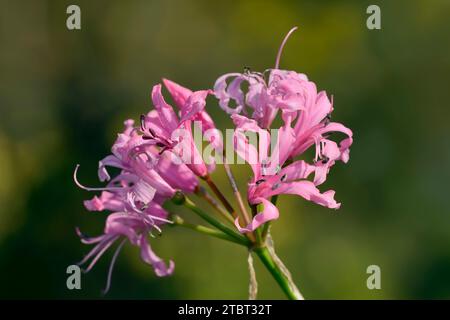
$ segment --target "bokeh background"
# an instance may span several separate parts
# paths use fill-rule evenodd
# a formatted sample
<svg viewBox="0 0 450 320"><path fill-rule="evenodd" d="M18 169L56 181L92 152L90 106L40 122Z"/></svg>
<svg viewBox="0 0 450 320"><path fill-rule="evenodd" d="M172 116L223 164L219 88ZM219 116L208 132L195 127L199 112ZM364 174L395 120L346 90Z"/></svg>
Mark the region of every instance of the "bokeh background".
<svg viewBox="0 0 450 320"><path fill-rule="evenodd" d="M272 229L277 250L306 297L316 299L389 299L450 298L450 213L448 208L450 171L449 109L450 61L450 2L444 0L418 1L128 1L0 1L0 298L100 298L112 252L105 255L91 272L82 278L82 290L69 291L66 287L66 267L80 260L90 247L80 244L74 230L75 225L92 235L101 233L105 215L86 212L81 201L94 195L74 187L72 173L76 163L81 163L80 179L87 185L98 185L96 170L98 160L106 156L125 118L135 118L150 109L149 90L164 76L194 89L210 88L219 75L229 72L240 72L247 66L259 71L272 67L279 44L286 32L295 24L300 27L287 44L282 59L282 67L305 73L323 89L334 96L335 106L333 118L353 129L355 141L351 151L351 162L334 166L325 187L337 190L336 197L344 205L336 212L288 195L280 199L281 216ZM153 245L159 256L176 261L176 273L170 278L158 279L147 265L141 263L137 249L127 244L116 265L111 291L105 298L156 298L217 299L247 298L248 276L245 250L219 240L202 237L187 230L168 229ZM260 298L285 298L258 260L256 264ZM82 31L66 30L66 6L78 3L82 12ZM372 264L380 265L382 272L382 290L366 289L366 267ZM378 4L382 11L382 30L367 30L366 25L368 4ZM230 121L212 101L208 107L222 129L229 127ZM243 184L248 178L247 171L240 165L234 169ZM229 191L222 169L213 176ZM193 215L179 211L187 219Z"/></svg>

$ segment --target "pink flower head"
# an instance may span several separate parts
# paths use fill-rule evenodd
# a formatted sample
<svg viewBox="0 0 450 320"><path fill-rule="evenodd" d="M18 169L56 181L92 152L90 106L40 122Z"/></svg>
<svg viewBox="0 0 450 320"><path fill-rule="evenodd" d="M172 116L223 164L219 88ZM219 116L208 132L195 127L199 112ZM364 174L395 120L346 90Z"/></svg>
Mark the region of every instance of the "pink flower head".
<svg viewBox="0 0 450 320"><path fill-rule="evenodd" d="M278 69L282 50L289 36L297 28L293 28L284 39L277 56L275 69L270 69L262 73L248 71L244 73L230 73L219 77L214 86L214 91L221 107L230 114L236 126L234 146L238 154L252 166L253 176L248 186L248 200L251 205L262 204L263 210L256 215L251 223L243 229L237 224L240 232L250 232L265 222L278 218L278 209L267 200L274 195L285 194L295 194L324 206L337 209L340 205L334 199L334 191L330 190L322 193L316 188L326 180L327 173L337 160L347 162L349 158L349 149L353 141L351 130L338 123L330 123L332 104L324 91L318 93L315 83L308 80L307 76L296 72ZM284 124L278 131L278 136L275 147L269 157L269 148L271 136L268 131L279 110ZM296 157L302 154L314 144L317 151L312 165L302 160L295 161ZM340 132L348 136L338 144L329 139L331 132ZM245 132L258 133L258 148L251 144ZM248 87L247 93L243 91L242 85L245 81ZM314 171L314 181L306 180ZM230 107L230 102L234 102L235 108ZM249 116L248 109L253 111Z"/></svg>
<svg viewBox="0 0 450 320"><path fill-rule="evenodd" d="M125 130L119 134L112 148L112 154L100 161L98 173L100 181L108 181L106 187L92 188L84 186L77 180L78 164L74 173L74 180L79 187L89 191L102 191L100 195L84 202L85 207L90 211L110 211L103 235L93 238L86 238L78 231L83 243L96 245L80 264L84 264L92 258L91 262L86 271L90 270L107 249L113 245L120 238L124 239L117 248L112 260L108 276L107 289L109 288L112 269L118 254L125 240L141 248L141 256L144 261L152 266L158 276L170 275L175 267L172 261L167 265L154 254L148 242L148 236L154 229L160 232L163 225L172 221L167 220L168 213L161 206L164 201L174 195L178 189L186 193L192 193L198 185L198 179L190 169L184 164L177 164L173 161L171 152L160 153L158 146L144 138L134 126L133 120L127 120L125 124ZM119 173L112 179L106 167L114 167L120 169Z"/></svg>
<svg viewBox="0 0 450 320"><path fill-rule="evenodd" d="M171 106L166 102L161 92L161 85L154 85L152 92L152 99L155 109L151 111L145 116L141 116L141 130L144 134L144 139L149 141L160 148L160 153L169 150L177 156L181 158L186 165L198 176L205 177L209 171L213 170L214 166L208 168L195 144L194 138L192 134L192 122L199 122L203 132L215 128L214 124L211 118L204 110L206 103L206 98L210 91L204 90L193 92L169 80L163 80L180 111L180 116L178 117ZM211 135L210 142L217 146L220 144L220 140L216 139L216 135Z"/></svg>
<svg viewBox="0 0 450 320"><path fill-rule="evenodd" d="M91 260L88 266L84 271L89 272L105 252L117 241L122 239L113 256L109 269L105 293L109 290L113 268L118 255L126 239L132 244L140 248L142 260L153 267L156 275L161 277L171 275L174 269L174 261L169 261L169 266L153 252L149 243L148 239L152 234L152 230L155 229L161 233L161 226L170 222L167 218L168 214L157 201L152 201L144 211L137 211L128 207L128 201L122 198L122 209L109 215L105 224L104 234L91 238L85 236L76 228L77 233L80 237L82 242L86 244L95 244L94 248L89 252L79 264L82 265Z"/></svg>

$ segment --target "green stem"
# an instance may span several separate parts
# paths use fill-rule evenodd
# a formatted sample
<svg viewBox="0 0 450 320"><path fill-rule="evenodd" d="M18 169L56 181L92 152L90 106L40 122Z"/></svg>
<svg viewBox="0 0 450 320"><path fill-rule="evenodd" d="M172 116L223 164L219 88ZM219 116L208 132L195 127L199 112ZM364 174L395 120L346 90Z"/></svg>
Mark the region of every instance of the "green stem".
<svg viewBox="0 0 450 320"><path fill-rule="evenodd" d="M251 221L252 219L247 211L241 195L237 186L237 184L233 174L229 165L224 158L224 163L223 165L230 183L234 195L238 203L241 212L243 216L244 222L247 226Z"/></svg>
<svg viewBox="0 0 450 320"><path fill-rule="evenodd" d="M195 194L203 199L208 203L219 213L232 225L234 226L234 220L230 214L209 194L206 189L201 186L198 186L195 192Z"/></svg>
<svg viewBox="0 0 450 320"><path fill-rule="evenodd" d="M229 202L222 193L210 177L208 175L202 178L207 182L207 183L225 207L227 211L231 214L234 219L239 219L238 221L240 221L238 214L237 213L233 208ZM254 243L255 239L252 233L248 233L244 236ZM232 224L234 225L234 220Z"/></svg>
<svg viewBox="0 0 450 320"><path fill-rule="evenodd" d="M209 186L214 193L219 199L225 207L226 209L233 217L235 219L238 217L236 212L233 208L229 202L222 193L212 180L208 174L207 176L203 177L203 178Z"/></svg>
<svg viewBox="0 0 450 320"><path fill-rule="evenodd" d="M258 256L269 271L273 277L290 300L302 300L303 298L299 293L295 291L290 284L289 280L281 270L272 257L267 247L260 247L253 250Z"/></svg>
<svg viewBox="0 0 450 320"><path fill-rule="evenodd" d="M180 216L176 215L172 215L172 219L174 223L175 226L180 226L188 229L193 230L199 233L225 240L242 245L242 243L234 238L220 231L200 225L197 225L185 222Z"/></svg>
<svg viewBox="0 0 450 320"><path fill-rule="evenodd" d="M250 245L250 241L242 235L237 233L226 225L216 219L212 216L206 213L195 205L195 203L193 202L183 194L179 193L173 198L175 204L181 204L192 211L198 215L207 222L218 229L222 231L226 234L232 237L242 244L248 246Z"/></svg>

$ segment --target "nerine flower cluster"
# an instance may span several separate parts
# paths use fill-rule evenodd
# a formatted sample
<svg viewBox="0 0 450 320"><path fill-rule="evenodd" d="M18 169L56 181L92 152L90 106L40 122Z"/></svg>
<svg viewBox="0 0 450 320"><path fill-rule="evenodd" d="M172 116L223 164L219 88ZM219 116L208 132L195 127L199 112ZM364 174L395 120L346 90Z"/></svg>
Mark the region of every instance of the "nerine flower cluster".
<svg viewBox="0 0 450 320"><path fill-rule="evenodd" d="M99 162L98 175L100 181L105 183L104 187L92 188L82 185L77 179L78 165L74 175L75 181L81 188L99 193L83 203L87 210L105 212L106 218L103 234L95 237L87 237L77 230L82 242L94 246L80 263L89 271L109 248L116 246L108 276L108 290L114 263L123 245L126 241L139 248L142 260L153 268L156 275L160 277L171 275L174 271L175 262L161 258L152 250L151 243L156 234L160 234L167 225L172 223L170 215L163 205L178 192L188 195L196 191L201 180L208 176L215 168L214 160L202 158L202 153L198 150L191 133L194 125L200 124L203 132L215 128L214 121L208 113L209 107L206 102L207 95L215 97L219 105L231 118L234 125L233 150L251 166L253 174L247 185L238 187L246 190L248 204L261 209L252 216L250 223L244 225L236 218L234 228L244 235L279 217L278 207L270 200L274 196L291 194L332 209L337 209L341 206L335 199L335 190L320 190L330 170L337 161L347 162L349 158L349 149L352 144L352 131L340 123L330 121L334 103L324 91L318 91L315 83L309 80L305 74L278 69L278 61L276 68L267 70L262 73L247 70L243 73L228 73L218 78L212 89L192 91L174 82L163 79L164 86L174 103L175 108L168 103L163 95L161 84L155 85L150 93L154 108L141 117L140 121L126 120L124 129L118 136L111 149L111 153ZM211 134L207 140L213 149L223 152L223 144L219 135ZM299 159L311 147L315 156L309 161ZM248 132L258 134L258 145L252 144L248 136ZM337 141L331 139L330 134L340 132L344 138ZM277 117L281 117L281 126L274 128L273 123ZM110 176L110 167L116 168L119 174ZM277 137L271 137L271 129L278 129ZM276 142L270 153L269 146L274 138ZM190 151L188 157L184 154L185 150Z"/></svg>

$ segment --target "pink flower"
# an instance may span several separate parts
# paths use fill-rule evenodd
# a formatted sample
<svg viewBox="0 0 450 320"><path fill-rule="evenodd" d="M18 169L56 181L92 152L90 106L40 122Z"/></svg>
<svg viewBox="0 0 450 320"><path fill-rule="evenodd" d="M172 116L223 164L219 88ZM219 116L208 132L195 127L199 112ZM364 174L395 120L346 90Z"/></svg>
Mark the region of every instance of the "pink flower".
<svg viewBox="0 0 450 320"><path fill-rule="evenodd" d="M204 109L206 104L205 100L210 91L204 90L193 92L175 83L165 79L164 82L180 111L180 117L177 116L173 109L164 99L161 92L161 85L154 85L152 92L152 99L155 109L151 111L145 116L141 117L141 130L144 134L144 138L159 147L161 152L169 150L182 159L185 164L199 177L205 177L214 167L207 167L199 151L196 146L192 133L192 124L195 120L201 124L203 133L207 130L215 128L213 121ZM218 142L214 134L209 142L217 144Z"/></svg>
<svg viewBox="0 0 450 320"><path fill-rule="evenodd" d="M325 181L330 168L339 160L347 162L349 158L349 149L352 143L352 131L339 123L330 123L332 104L324 91L318 92L315 84L302 73L278 69L282 50L288 38L297 28L293 28L284 39L279 50L274 69L267 70L263 73L246 71L245 73L229 73L218 78L214 87L214 92L219 104L232 118L236 126L234 146L238 154L252 166L253 176L248 186L248 200L251 205L262 204L263 210L256 215L251 223L243 229L236 221L238 229L242 232L250 232L265 222L278 218L278 210L268 199L274 195L285 194L295 194L326 207L338 209L340 205L334 199L334 191L330 190L322 193L316 187ZM270 134L267 130L279 112L285 124L278 131L278 137L274 149L269 157ZM301 155L314 144L316 152L313 165L301 160L295 161L295 158ZM329 139L329 135L334 132L340 132L347 136L339 144ZM251 144L245 132L258 133L258 148ZM306 180L314 172L314 181ZM245 82L248 89L245 93L242 86ZM232 101L236 107L229 107ZM250 115L248 109L253 110Z"/></svg>
<svg viewBox="0 0 450 320"><path fill-rule="evenodd" d="M157 194L163 197L169 198L173 196L177 190L181 190L187 193L193 192L199 182L196 177L186 165L182 164L175 164L171 153L165 153L161 154L156 146L144 139L139 133L137 129L133 127L134 122L128 119L125 123L125 129L123 133L119 134L117 139L112 148L112 154L106 157L99 162L99 168L98 173L100 181L108 181L107 187L95 188L86 187L79 183L76 176L77 175L78 165L74 174L74 179L78 186L89 191L107 191L119 194L122 198L126 196L133 202L139 201L142 205L147 205L153 198ZM110 196L106 193L102 195L104 201L99 201L100 199L96 197L88 204L97 207L114 198L105 198ZM108 166L121 169L120 174L112 180L107 170Z"/></svg>
<svg viewBox="0 0 450 320"><path fill-rule="evenodd" d="M122 239L113 256L109 269L107 280L107 284L104 293L109 290L113 268L118 255L126 239L132 244L140 248L142 260L153 267L156 275L161 277L171 275L174 269L174 262L170 261L168 266L153 252L148 240L148 236L155 229L161 232L160 227L166 223L171 222L167 220L168 214L157 201L152 201L144 211L136 211L128 207L128 201L122 198L122 209L109 215L105 224L104 234L91 238L84 236L77 228L77 232L80 237L82 242L86 244L95 244L94 248L89 252L79 264L82 265L91 260L88 266L84 271L89 272L105 252L117 241Z"/></svg>
<svg viewBox="0 0 450 320"><path fill-rule="evenodd" d="M228 114L238 114L242 112L244 115L249 116L245 107L246 106L253 110L251 117L256 120L259 126L263 128L268 129L276 116L279 109L283 110L283 120L285 113L290 114L291 112L303 109L310 84L305 75L289 71L285 71L279 70L279 65L283 49L289 37L298 27L293 27L283 39L278 52L274 69L269 69L261 73L248 70L243 74L239 73L228 73L218 78L214 86L215 97L219 99L219 104ZM248 87L247 93L244 93L241 87L244 82ZM235 109L229 106L231 100L236 105ZM288 81L284 81L285 75L290 76ZM266 82L266 74L270 74ZM228 84L227 79L232 79Z"/></svg>
<svg viewBox="0 0 450 320"><path fill-rule="evenodd" d="M314 183L306 179L317 168L300 159L284 167L286 161L291 154L296 137L293 129L286 125L279 129L276 146L269 157L270 136L268 132L257 125L256 121L239 115L233 115L232 118L236 126L234 146L239 156L252 166L253 176L248 185L248 200L251 205L262 204L263 209L255 216L250 224L243 228L238 224L238 219L235 223L240 232L251 232L267 221L277 219L279 215L278 210L268 199L274 195L287 194L298 195L308 200L327 207L337 209L341 205L334 200L334 191L331 190L321 193ZM258 148L251 144L245 132L253 132L258 134L259 138Z"/></svg>
<svg viewBox="0 0 450 320"><path fill-rule="evenodd" d="M258 125L263 128L269 128L280 109L284 120L293 115L300 110L305 110L306 105L310 104L310 99L314 98L313 94L316 89L315 84L307 79L306 75L297 73L293 71L288 71L276 69L269 69L262 74L257 72L233 73L226 74L218 78L214 87L215 96L219 99L219 104L228 114L237 114L242 113L248 117L248 112L246 106L253 110L251 117L258 122ZM248 90L245 94L240 87L245 81L248 86ZM228 107L232 100L236 106L235 108ZM269 75L267 83L264 77L265 73ZM227 79L233 78L228 84Z"/></svg>
<svg viewBox="0 0 450 320"><path fill-rule="evenodd" d="M161 227L167 223L172 223L167 218L168 214L161 206L165 200L172 197L178 189L186 193L192 193L198 185L198 179L190 169L184 164L176 164L173 160L173 155L170 151L161 153L158 146L144 138L135 127L133 120L126 120L124 131L119 134L112 148L112 154L100 161L98 173L100 181L109 181L105 187L93 188L83 186L77 179L78 164L74 173L74 180L79 187L89 191L102 191L101 195L84 202L85 207L91 211L110 211L103 235L93 238L86 238L77 230L84 243L96 245L79 264L83 264L93 258L86 271L90 270L107 249L113 245L120 238L124 239L117 248L112 260L108 274L107 289L109 288L111 275L114 263L125 240L141 248L141 258L153 267L158 276L170 275L175 267L172 261L167 265L154 254L147 240L153 229L162 232ZM119 174L111 179L106 167L114 167L120 169Z"/></svg>

